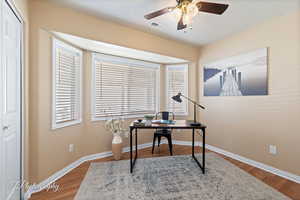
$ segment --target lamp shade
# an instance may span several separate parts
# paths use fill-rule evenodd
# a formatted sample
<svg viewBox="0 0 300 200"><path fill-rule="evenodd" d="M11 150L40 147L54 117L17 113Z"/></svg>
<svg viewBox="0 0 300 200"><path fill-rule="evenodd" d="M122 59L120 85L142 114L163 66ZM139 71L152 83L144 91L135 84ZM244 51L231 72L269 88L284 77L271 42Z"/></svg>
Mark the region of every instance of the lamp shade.
<svg viewBox="0 0 300 200"><path fill-rule="evenodd" d="M181 95L181 93L178 93L178 94L172 97L173 100L180 103L182 102Z"/></svg>

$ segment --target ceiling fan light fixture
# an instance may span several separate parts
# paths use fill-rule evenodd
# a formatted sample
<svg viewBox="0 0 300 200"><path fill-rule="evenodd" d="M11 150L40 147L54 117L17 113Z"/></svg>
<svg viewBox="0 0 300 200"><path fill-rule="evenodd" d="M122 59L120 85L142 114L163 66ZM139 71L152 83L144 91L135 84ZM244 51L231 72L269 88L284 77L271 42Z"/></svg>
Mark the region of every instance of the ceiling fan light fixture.
<svg viewBox="0 0 300 200"><path fill-rule="evenodd" d="M181 17L182 13L182 10L178 8L176 8L173 10L173 14L177 22L178 21L179 21Z"/></svg>
<svg viewBox="0 0 300 200"><path fill-rule="evenodd" d="M183 20L183 24L190 26L191 26L192 22L193 22L193 18L198 14L198 10L197 6L193 3L191 3L191 5L190 3L186 9L186 12L184 12Z"/></svg>
<svg viewBox="0 0 300 200"><path fill-rule="evenodd" d="M229 4L224 4L208 2L200 1L196 3L192 0L176 0L177 4L177 6L171 7L167 7L148 14L144 16L146 20L150 20L156 17L167 14L168 13L173 12L175 17L178 21L177 25L177 29L178 31L183 30L191 26L192 21L194 17L199 13L197 12L204 12L212 14L221 15L226 11L229 6Z"/></svg>
<svg viewBox="0 0 300 200"><path fill-rule="evenodd" d="M195 3L190 3L187 8L187 14L191 16L189 17L194 17L199 13L198 8Z"/></svg>
<svg viewBox="0 0 300 200"><path fill-rule="evenodd" d="M192 18L189 14L185 14L183 17L183 24L188 25L190 25L192 22Z"/></svg>
<svg viewBox="0 0 300 200"><path fill-rule="evenodd" d="M176 18L177 21L179 21L181 17L183 18L182 21L183 24L189 26L192 24L193 18L194 17L198 14L198 8L195 3L188 1L184 1L182 5L181 6L174 9L174 14Z"/></svg>

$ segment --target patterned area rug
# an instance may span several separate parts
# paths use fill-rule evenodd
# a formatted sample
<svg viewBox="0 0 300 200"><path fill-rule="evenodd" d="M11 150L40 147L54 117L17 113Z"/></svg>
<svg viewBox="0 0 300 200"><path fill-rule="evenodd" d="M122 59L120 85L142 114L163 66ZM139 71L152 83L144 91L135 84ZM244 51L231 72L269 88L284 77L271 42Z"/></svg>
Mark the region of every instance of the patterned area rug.
<svg viewBox="0 0 300 200"><path fill-rule="evenodd" d="M74 200L288 200L289 198L280 193L222 158L213 153L207 153L206 160L206 172L205 176L190 155L179 156L138 159L135 166L133 174L129 173L129 160L101 163L92 163L85 177Z"/></svg>

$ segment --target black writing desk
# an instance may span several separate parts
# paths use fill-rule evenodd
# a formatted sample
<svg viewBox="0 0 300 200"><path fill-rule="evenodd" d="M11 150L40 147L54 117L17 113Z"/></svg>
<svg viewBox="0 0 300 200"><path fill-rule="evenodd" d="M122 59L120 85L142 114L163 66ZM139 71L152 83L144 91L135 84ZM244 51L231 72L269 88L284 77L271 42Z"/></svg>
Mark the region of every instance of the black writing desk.
<svg viewBox="0 0 300 200"><path fill-rule="evenodd" d="M175 124L153 124L150 126L144 126L134 125L134 122L131 123L130 128L130 171L132 174L138 155L138 144L137 140L138 134L138 129L157 129L161 128L176 129L188 129L192 130L192 156L195 161L198 165L202 171L203 175L205 172L205 132L206 126L202 124L201 126L192 126L189 124L193 121L183 120L177 120L176 119ZM202 164L200 164L200 163L195 156L195 130L197 129L201 130L203 134L202 135ZM133 161L133 132L135 129L135 156Z"/></svg>

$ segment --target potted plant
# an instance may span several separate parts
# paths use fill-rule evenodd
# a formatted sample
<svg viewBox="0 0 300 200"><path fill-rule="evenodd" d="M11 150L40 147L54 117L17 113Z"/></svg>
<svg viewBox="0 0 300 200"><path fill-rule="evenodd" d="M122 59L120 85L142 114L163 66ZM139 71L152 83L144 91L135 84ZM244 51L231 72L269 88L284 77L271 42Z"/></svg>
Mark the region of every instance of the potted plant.
<svg viewBox="0 0 300 200"><path fill-rule="evenodd" d="M125 128L125 121L123 117L118 117L120 118L113 118L106 121L105 126L106 130L110 131L111 132L113 136L112 143L112 152L115 159L115 160L119 160L121 159L123 144L122 136L128 137L128 129Z"/></svg>
<svg viewBox="0 0 300 200"><path fill-rule="evenodd" d="M153 115L147 114L149 115L144 115L145 122L145 126L151 126L152 122L153 118L154 120L154 115Z"/></svg>

